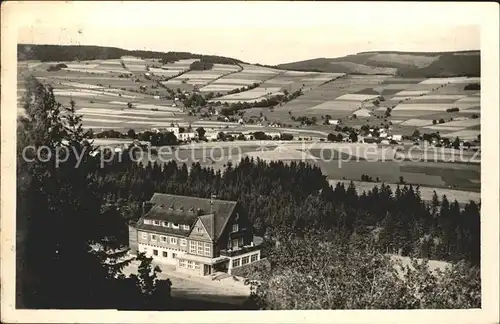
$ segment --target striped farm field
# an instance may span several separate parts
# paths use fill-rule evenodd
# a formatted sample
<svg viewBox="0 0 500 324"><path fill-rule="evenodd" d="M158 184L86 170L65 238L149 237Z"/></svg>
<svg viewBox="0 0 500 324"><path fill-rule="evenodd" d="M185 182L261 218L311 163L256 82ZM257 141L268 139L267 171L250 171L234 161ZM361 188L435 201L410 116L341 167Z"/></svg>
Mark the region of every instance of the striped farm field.
<svg viewBox="0 0 500 324"><path fill-rule="evenodd" d="M316 75L319 73L317 72L301 71L297 71L289 70L283 73L284 76L297 77L305 77L309 76Z"/></svg>
<svg viewBox="0 0 500 324"><path fill-rule="evenodd" d="M111 71L102 69L98 69L80 68L65 68L62 70L73 72L89 73L98 74L106 74L111 73Z"/></svg>
<svg viewBox="0 0 500 324"><path fill-rule="evenodd" d="M449 78L430 78L423 81L420 83L427 84L446 84L451 83L449 84L460 83L464 84L471 83L475 83L480 82L480 78L472 77L451 77Z"/></svg>
<svg viewBox="0 0 500 324"><path fill-rule="evenodd" d="M219 72L215 72L211 70L206 70L208 71L190 71L176 78L181 80L186 79L205 79L209 80L217 78L225 74L226 73L225 71Z"/></svg>
<svg viewBox="0 0 500 324"><path fill-rule="evenodd" d="M341 117L346 116L361 106L360 101L350 101L345 100L339 101L335 100L343 95L352 94L361 90L378 86L385 80L392 76L370 75L348 75L338 74L333 81L314 87L308 91L304 91L302 96L285 104L281 109L297 113L304 112L312 113L317 112L327 113L333 116L332 113L337 117ZM319 104L326 103L323 105Z"/></svg>
<svg viewBox="0 0 500 324"><path fill-rule="evenodd" d="M423 78L406 78L394 77L392 78L388 78L383 81L382 84L386 85L387 84L417 84L427 79Z"/></svg>
<svg viewBox="0 0 500 324"><path fill-rule="evenodd" d="M463 129L463 127L451 126L450 126L443 124L435 124L437 125L432 125L424 127L422 128L427 129L429 129L441 131L458 131Z"/></svg>
<svg viewBox="0 0 500 324"><path fill-rule="evenodd" d="M465 96L456 101L458 103L474 103L479 104L480 102L480 97L474 96Z"/></svg>
<svg viewBox="0 0 500 324"><path fill-rule="evenodd" d="M201 92L225 92L230 91L239 87L240 87L240 85L222 84L210 84L200 89Z"/></svg>
<svg viewBox="0 0 500 324"><path fill-rule="evenodd" d="M233 71L237 71L241 69L238 65L222 64L214 64L212 68L212 70L217 71L226 71L228 72Z"/></svg>
<svg viewBox="0 0 500 324"><path fill-rule="evenodd" d="M113 115L113 117L118 118L118 119L127 121L134 120L151 120L154 122L176 122L181 121L184 119L177 117L170 117L171 115L169 114L159 117L156 115L140 116L135 115L133 116L125 115L119 114L121 115ZM84 119L88 121L88 118L110 118L110 114L91 113L88 113L84 114Z"/></svg>
<svg viewBox="0 0 500 324"><path fill-rule="evenodd" d="M259 83L263 80L257 79L246 79L229 77L227 78L222 78L215 81L210 85L216 85L220 84L227 85L251 85L255 83Z"/></svg>
<svg viewBox="0 0 500 324"><path fill-rule="evenodd" d="M199 60L195 59L184 59L186 60L181 60L171 63L163 64L161 67L164 69L181 71L185 71L189 69L190 65L194 62Z"/></svg>
<svg viewBox="0 0 500 324"><path fill-rule="evenodd" d="M469 108L461 110L460 113L465 114L480 114L481 112L481 110L479 106L476 107L470 108Z"/></svg>
<svg viewBox="0 0 500 324"><path fill-rule="evenodd" d="M61 90L57 89L55 90L54 91L54 95L58 96L73 97L97 97L95 98L102 97L120 97L130 99L134 99L138 97L135 95L128 95L120 93L103 91L91 90Z"/></svg>
<svg viewBox="0 0 500 324"><path fill-rule="evenodd" d="M454 105L452 104L429 104L409 103L401 103L394 108L393 111L402 111L407 110L407 111L411 110L422 111L420 110L431 111L445 111L450 108L454 107Z"/></svg>
<svg viewBox="0 0 500 324"><path fill-rule="evenodd" d="M410 97L424 95L428 93L430 91L424 90L404 90L395 94L396 97Z"/></svg>
<svg viewBox="0 0 500 324"><path fill-rule="evenodd" d="M265 96L274 95L279 93L281 89L280 87L259 87L243 92L228 95L218 98L214 99L213 101L229 102L248 101L262 100Z"/></svg>
<svg viewBox="0 0 500 324"><path fill-rule="evenodd" d="M464 127L462 128L470 127L478 125L480 125L480 119L478 118L474 118L476 119L468 119L453 121L442 124L442 125L456 127Z"/></svg>
<svg viewBox="0 0 500 324"><path fill-rule="evenodd" d="M399 103L405 101L407 101L413 98L414 97L406 96L395 96L386 101L393 103L391 102Z"/></svg>
<svg viewBox="0 0 500 324"><path fill-rule="evenodd" d="M183 70L169 70L158 68L149 68L149 72L156 75L161 76L170 77L176 75L182 71Z"/></svg>
<svg viewBox="0 0 500 324"><path fill-rule="evenodd" d="M398 119L409 119L421 117L425 118L425 116L436 114L436 111L432 110L399 110L393 109L391 112L391 116Z"/></svg>
<svg viewBox="0 0 500 324"><path fill-rule="evenodd" d="M449 137L451 138L458 137L461 139L466 140L470 140L477 139L478 135L480 135L480 130L461 130L449 133L448 133L441 135L444 137Z"/></svg>
<svg viewBox="0 0 500 324"><path fill-rule="evenodd" d="M267 84L280 85L284 86L293 84L295 81L280 79L274 78L276 79L270 79L264 82Z"/></svg>
<svg viewBox="0 0 500 324"><path fill-rule="evenodd" d="M377 98L378 96L379 95L374 95L356 94L346 94L336 98L336 100L355 101L364 101Z"/></svg>
<svg viewBox="0 0 500 324"><path fill-rule="evenodd" d="M433 121L432 120L420 119L410 119L400 123L400 125L405 126L413 126L420 127L430 125L432 125Z"/></svg>
<svg viewBox="0 0 500 324"><path fill-rule="evenodd" d="M466 97L465 95L445 95L429 94L431 95L426 95L418 97L413 98L412 100L416 100L420 101L424 100L428 100L445 101L454 102L463 98L467 98Z"/></svg>
<svg viewBox="0 0 500 324"><path fill-rule="evenodd" d="M172 115L179 110L167 109L155 111L148 109L134 109L136 110L128 109L114 109L110 108L81 108L77 110L79 114L91 114L124 115L128 115L132 116L136 115L145 116L162 116L167 117L174 116Z"/></svg>
<svg viewBox="0 0 500 324"><path fill-rule="evenodd" d="M453 84L447 84L435 90L432 94L441 95L470 95L474 93L476 91L464 90L465 86L464 84L460 83L455 83Z"/></svg>
<svg viewBox="0 0 500 324"><path fill-rule="evenodd" d="M77 69L94 69L98 67L100 65L98 64L66 64L68 68Z"/></svg>
<svg viewBox="0 0 500 324"><path fill-rule="evenodd" d="M87 84L72 82L62 82L61 85L71 87L73 87L85 89L104 89L102 88L104 87L91 84Z"/></svg>
<svg viewBox="0 0 500 324"><path fill-rule="evenodd" d="M334 111L351 112L355 110L360 108L361 104L360 102L356 101L347 101L337 100L333 100L331 101L327 101L309 108L309 110L321 110L327 112Z"/></svg>

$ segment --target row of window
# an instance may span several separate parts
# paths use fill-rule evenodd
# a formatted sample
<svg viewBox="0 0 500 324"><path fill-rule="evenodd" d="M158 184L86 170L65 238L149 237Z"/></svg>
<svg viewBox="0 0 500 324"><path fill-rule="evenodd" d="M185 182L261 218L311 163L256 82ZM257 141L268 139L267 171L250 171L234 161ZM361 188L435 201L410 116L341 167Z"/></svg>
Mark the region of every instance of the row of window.
<svg viewBox="0 0 500 324"><path fill-rule="evenodd" d="M195 254L203 256L211 256L211 245L212 244L203 242L195 241L190 240L189 242L190 248L189 246L189 251L191 254Z"/></svg>
<svg viewBox="0 0 500 324"><path fill-rule="evenodd" d="M239 267L240 265L242 266L248 264L248 263L257 261L259 256L258 253L250 256L246 256L241 258L235 259L232 260L232 267Z"/></svg>
<svg viewBox="0 0 500 324"><path fill-rule="evenodd" d="M161 226L169 228L178 229L189 231L190 227L189 225L182 224L178 224L166 221L152 220L148 219L144 219L144 224L150 225Z"/></svg>
<svg viewBox="0 0 500 324"><path fill-rule="evenodd" d="M200 263L192 261L184 260L180 260L179 265L182 268L192 269L199 270L200 268Z"/></svg>
<svg viewBox="0 0 500 324"><path fill-rule="evenodd" d="M150 234L146 233L147 232L142 232L142 238L147 241L149 235L151 241L158 241L158 235L159 237L159 241L163 243L171 244L175 244L175 246L178 242L178 238L176 237L172 237L161 235L154 234ZM180 245L182 246L186 246L187 244L187 240L185 239L180 239Z"/></svg>
<svg viewBox="0 0 500 324"><path fill-rule="evenodd" d="M167 251L163 251L162 254L163 257L168 258L168 253ZM153 250L153 254L154 256L158 256L158 250L154 249ZM172 253L172 258L174 258L175 259L177 255L176 253Z"/></svg>

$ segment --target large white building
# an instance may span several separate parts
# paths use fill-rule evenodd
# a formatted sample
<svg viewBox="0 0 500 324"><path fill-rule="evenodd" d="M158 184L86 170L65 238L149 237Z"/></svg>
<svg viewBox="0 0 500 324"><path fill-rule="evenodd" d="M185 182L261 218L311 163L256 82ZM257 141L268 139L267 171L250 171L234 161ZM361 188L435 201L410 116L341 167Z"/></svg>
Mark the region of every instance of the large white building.
<svg viewBox="0 0 500 324"><path fill-rule="evenodd" d="M160 262L175 265L178 271L186 272L192 275L205 276L220 272L226 272L230 274L233 269L259 261L261 257L260 250L262 238L254 236L251 224L242 211L239 202L155 193L151 199L143 204L143 215L135 225L129 227L129 245L131 254L142 252Z"/></svg>

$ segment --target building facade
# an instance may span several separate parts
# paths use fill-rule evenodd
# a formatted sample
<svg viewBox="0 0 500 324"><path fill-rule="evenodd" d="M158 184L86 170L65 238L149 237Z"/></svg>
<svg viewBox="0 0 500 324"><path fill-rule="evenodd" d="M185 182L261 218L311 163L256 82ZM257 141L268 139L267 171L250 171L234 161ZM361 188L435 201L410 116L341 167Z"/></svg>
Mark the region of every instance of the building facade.
<svg viewBox="0 0 500 324"><path fill-rule="evenodd" d="M220 271L230 273L233 268L243 266L261 260L260 245L263 239L253 235L252 227L247 218L245 212L237 202L167 194L155 193L149 202L143 202L143 214L136 224L129 226L129 239L130 253L135 254L143 252L152 257L158 262L176 266L176 270L202 276L210 275Z"/></svg>

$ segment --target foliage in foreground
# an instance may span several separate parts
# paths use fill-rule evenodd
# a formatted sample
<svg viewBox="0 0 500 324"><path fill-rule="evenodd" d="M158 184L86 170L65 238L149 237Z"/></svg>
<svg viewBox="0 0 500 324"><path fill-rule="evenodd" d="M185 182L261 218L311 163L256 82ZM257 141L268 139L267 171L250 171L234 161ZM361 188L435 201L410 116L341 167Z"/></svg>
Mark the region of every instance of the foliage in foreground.
<svg viewBox="0 0 500 324"><path fill-rule="evenodd" d="M392 261L390 257L375 252L367 248L366 242L352 241L348 244L337 242L325 242L323 235L308 235L304 238L286 238L270 252L267 263L259 263L260 267L252 270L253 288L252 301L261 309L429 309L481 308L481 296L480 271L462 262L451 265L443 271L437 270L431 271L427 262L414 260L411 266Z"/></svg>
<svg viewBox="0 0 500 324"><path fill-rule="evenodd" d="M81 126L81 117L76 115L74 104L65 108L56 102L52 90L44 87L33 78L27 81L28 86L25 107L27 116L18 122L17 205L17 274L17 308L110 308L133 309L167 309L170 295L165 283L157 280L156 275L159 269L153 269L150 258L139 256L139 275L126 277L121 272L132 260L127 257L127 247L118 237L116 229L123 225L123 217L117 207L103 200L89 175L96 167ZM66 163L56 163L56 157L67 158ZM38 159L34 156L36 149L40 149ZM23 152L33 163L22 157ZM35 148L26 151L29 146ZM77 157L81 157L79 166Z"/></svg>

